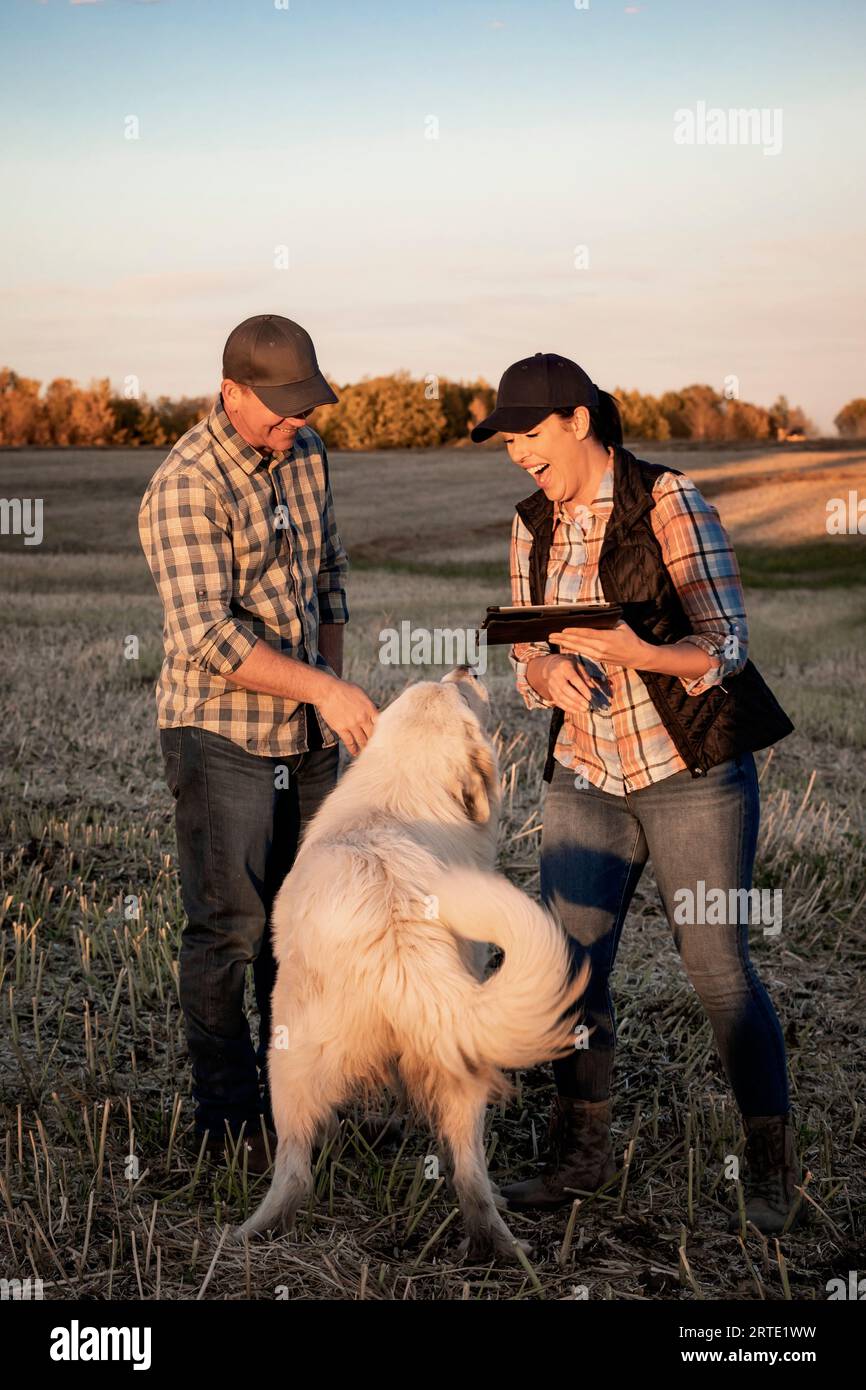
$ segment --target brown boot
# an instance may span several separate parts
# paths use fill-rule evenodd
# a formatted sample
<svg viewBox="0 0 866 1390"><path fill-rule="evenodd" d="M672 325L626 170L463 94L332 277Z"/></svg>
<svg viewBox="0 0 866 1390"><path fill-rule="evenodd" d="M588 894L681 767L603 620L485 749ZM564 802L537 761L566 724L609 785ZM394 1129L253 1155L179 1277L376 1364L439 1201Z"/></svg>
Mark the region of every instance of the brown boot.
<svg viewBox="0 0 866 1390"><path fill-rule="evenodd" d="M242 1138L224 1136L209 1136L205 1148L206 1154L216 1162L225 1162L227 1166L233 1161L240 1171L246 1163L248 1175L263 1175L270 1171L277 1149L277 1135L269 1128L263 1132L261 1126L258 1130L243 1134Z"/></svg>
<svg viewBox="0 0 866 1390"><path fill-rule="evenodd" d="M753 1223L761 1232L777 1234L783 1230L791 1209L798 1197L795 1187L803 1180L797 1156L793 1128L787 1116L767 1116L763 1117L744 1117L746 1132L744 1196L746 1220ZM740 1219L738 1210L729 1217L729 1231L739 1231ZM795 1225L803 1213L799 1209L790 1224Z"/></svg>
<svg viewBox="0 0 866 1390"><path fill-rule="evenodd" d="M359 1133L370 1146L376 1148L392 1148L399 1145L404 1137L404 1124L400 1115L383 1116L371 1113L365 1113L358 1125Z"/></svg>
<svg viewBox="0 0 866 1390"><path fill-rule="evenodd" d="M592 1103L557 1095L553 1103L549 1126L550 1158L537 1176L502 1187L501 1193L512 1209L552 1209L568 1204L577 1196L595 1191L611 1179L616 1172L610 1128L610 1100Z"/></svg>

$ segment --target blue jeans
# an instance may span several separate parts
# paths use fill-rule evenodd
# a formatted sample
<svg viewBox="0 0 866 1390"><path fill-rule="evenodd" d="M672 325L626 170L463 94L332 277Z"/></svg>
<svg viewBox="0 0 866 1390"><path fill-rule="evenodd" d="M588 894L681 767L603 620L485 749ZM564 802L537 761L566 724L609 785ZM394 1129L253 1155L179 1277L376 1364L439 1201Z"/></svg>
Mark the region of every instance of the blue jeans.
<svg viewBox="0 0 866 1390"><path fill-rule="evenodd" d="M182 897L187 919L180 947L180 996L192 1066L196 1130L222 1135L226 1123L235 1135L244 1123L258 1132L260 1114L271 1120L266 1065L270 1034L271 996L276 973L269 924L272 901L294 861L300 834L337 781L338 745L280 758L255 756L225 737L196 727L179 727L160 731L167 783L176 801L176 825ZM243 1005L247 967L251 964L260 1019L258 1047L254 1049ZM317 730L316 720L307 721L311 734Z"/></svg>
<svg viewBox="0 0 866 1390"><path fill-rule="evenodd" d="M541 898L557 912L570 937L575 969L589 956L592 974L582 1005L589 1043L553 1066L559 1093L592 1102L609 1098L616 1037L615 1016L609 982L626 914L647 859L651 858L661 897L681 960L709 1018L725 1072L743 1116L788 1114L789 1098L784 1040L775 1010L749 958L747 913L734 912L722 926L700 921L701 911L689 911L688 901L699 902L703 889L750 889L760 813L759 793L753 755L746 753L711 769L705 777L693 778L688 769L621 798L587 785L576 787L575 774L557 761L544 803L541 855Z"/></svg>

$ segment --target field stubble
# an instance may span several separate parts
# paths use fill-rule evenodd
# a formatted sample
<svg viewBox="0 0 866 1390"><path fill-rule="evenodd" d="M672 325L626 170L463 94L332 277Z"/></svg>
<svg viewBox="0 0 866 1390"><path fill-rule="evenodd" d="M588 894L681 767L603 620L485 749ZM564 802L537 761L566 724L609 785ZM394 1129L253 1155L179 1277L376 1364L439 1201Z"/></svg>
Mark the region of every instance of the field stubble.
<svg viewBox="0 0 866 1390"><path fill-rule="evenodd" d="M824 1298L826 1280L863 1265L866 1194L863 1100L864 932L863 589L860 538L837 538L835 553L788 481L786 539L752 549L764 481L752 487L735 459L738 485L716 500L751 497L756 507L731 528L743 536L755 657L797 724L797 734L760 761L764 801L757 883L784 892L784 931L776 938L753 929L753 954L785 1029L809 1223L777 1241L726 1234L725 1215L737 1198L723 1171L723 1155L742 1152L738 1119L700 1006L685 980L649 874L641 884L623 937L615 978L619 1039L613 1109L620 1173L609 1190L544 1219L511 1215L512 1229L534 1243L531 1264L478 1271L457 1264L454 1205L443 1177L425 1177L432 1148L426 1132L413 1132L397 1154L371 1150L350 1114L317 1166L317 1196L291 1237L238 1252L221 1245L220 1228L250 1210L262 1188L237 1165L210 1167L192 1146L187 1064L177 997L177 946L182 919L169 795L163 783L154 726L152 686L160 658L160 613L134 534L136 504L155 455L11 455L1 459L4 496L20 490L25 467L46 498L46 543L28 554L5 538L0 568L8 595L0 629L3 715L2 932L0 939L4 1144L0 1182L0 1276L42 1277L47 1297L395 1299L490 1298ZM414 627L475 625L488 603L504 601L509 508L528 488L500 455L448 455L336 457L332 463L338 512L353 566L347 672L381 704L411 680L440 672L384 667L377 662L380 629L409 619ZM488 674L504 780L500 867L535 894L546 719L518 705L503 652L494 652ZM551 1086L547 1068L517 1075L514 1100L488 1116L488 1155L494 1179L524 1176L540 1153ZM734 467L717 452L673 462L687 469ZM790 585L800 546L812 547L807 579ZM779 468L776 454L748 461L755 477ZM139 636L139 660L123 658L123 638Z"/></svg>

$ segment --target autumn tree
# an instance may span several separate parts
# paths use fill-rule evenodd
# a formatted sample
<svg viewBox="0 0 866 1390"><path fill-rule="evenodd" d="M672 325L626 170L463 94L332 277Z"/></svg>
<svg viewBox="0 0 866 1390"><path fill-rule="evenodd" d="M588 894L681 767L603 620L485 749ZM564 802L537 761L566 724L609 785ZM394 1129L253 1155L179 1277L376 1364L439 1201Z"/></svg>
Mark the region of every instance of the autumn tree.
<svg viewBox="0 0 866 1390"><path fill-rule="evenodd" d="M813 423L799 405L791 407L785 395L780 395L770 408L769 413L771 424L771 433L780 439L790 432L800 432L806 435L813 435L817 432Z"/></svg>
<svg viewBox="0 0 866 1390"><path fill-rule="evenodd" d="M722 412L721 437L726 440L761 440L770 438L773 432L770 413L762 407L735 399L723 401Z"/></svg>
<svg viewBox="0 0 866 1390"><path fill-rule="evenodd" d="M40 382L20 376L9 368L1 368L0 373L0 446L17 447L45 442L42 436L41 403L39 396Z"/></svg>
<svg viewBox="0 0 866 1390"><path fill-rule="evenodd" d="M636 390L628 391L617 388L613 394L618 402L623 426L623 434L627 438L662 441L668 440L671 434L670 425L663 412L659 400L650 395L643 395Z"/></svg>
<svg viewBox="0 0 866 1390"><path fill-rule="evenodd" d="M349 449L384 449L400 447L429 447L442 443L445 436L446 420L438 396L430 395L423 382L413 381L405 371L393 375L366 380L339 389L339 403L324 412L317 412L314 424L330 447Z"/></svg>
<svg viewBox="0 0 866 1390"><path fill-rule="evenodd" d="M835 418L834 423L840 436L847 438L858 438L866 436L866 398L855 398L847 403L839 412Z"/></svg>
<svg viewBox="0 0 866 1390"><path fill-rule="evenodd" d="M48 437L46 442L54 446L102 446L113 443L116 429L115 417L111 409L111 389L109 380L94 382L89 389L82 389L69 379L59 377L48 385L42 405L44 419Z"/></svg>
<svg viewBox="0 0 866 1390"><path fill-rule="evenodd" d="M483 380L467 383L444 380L438 383L441 407L445 418L445 440L450 441L466 441L470 430L495 408L495 391Z"/></svg>
<svg viewBox="0 0 866 1390"><path fill-rule="evenodd" d="M6 368L0 370L0 446L83 447L115 446L169 448L212 408L212 397L129 398L112 394L108 380L96 381L84 389L68 378L57 378L41 394L40 383ZM414 381L406 371L342 386L338 404L316 410L310 421L332 448L355 449L423 448L467 441L470 428L490 413L495 403L495 390L484 381L456 382L434 376ZM626 438L653 440L767 440L798 430L814 435L815 429L802 410L781 395L769 410L751 403L726 399L706 384L695 384L654 397L635 390L616 389ZM841 435L866 435L866 399L850 401L835 419Z"/></svg>

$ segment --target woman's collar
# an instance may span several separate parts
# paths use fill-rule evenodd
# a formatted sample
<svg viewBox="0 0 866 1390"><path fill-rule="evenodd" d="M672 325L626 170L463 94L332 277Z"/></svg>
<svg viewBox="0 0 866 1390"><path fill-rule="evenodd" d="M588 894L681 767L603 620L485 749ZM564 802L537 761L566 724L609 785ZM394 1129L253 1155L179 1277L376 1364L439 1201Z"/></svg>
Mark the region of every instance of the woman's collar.
<svg viewBox="0 0 866 1390"><path fill-rule="evenodd" d="M588 512L604 520L608 519L613 508L614 470L615 457L612 445L608 450L609 463L599 482L595 497L589 505L579 504L573 510L575 514L570 513L561 501L554 502L554 520L564 519L572 523Z"/></svg>

